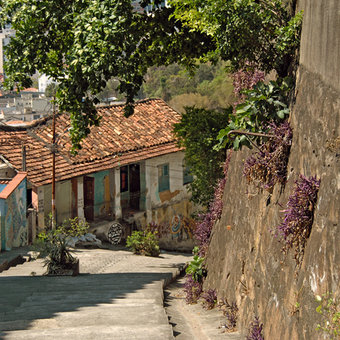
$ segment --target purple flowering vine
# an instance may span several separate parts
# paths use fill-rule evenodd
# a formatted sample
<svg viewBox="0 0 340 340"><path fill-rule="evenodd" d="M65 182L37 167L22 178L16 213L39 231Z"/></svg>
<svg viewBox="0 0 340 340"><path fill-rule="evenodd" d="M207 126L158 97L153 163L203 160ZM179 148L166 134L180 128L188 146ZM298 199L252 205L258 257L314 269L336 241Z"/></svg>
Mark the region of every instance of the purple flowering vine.
<svg viewBox="0 0 340 340"><path fill-rule="evenodd" d="M237 99L238 100L234 103L234 107L235 107L242 102L245 98L243 91L252 89L259 81L263 81L265 77L265 73L255 68L250 64L248 63L246 67L232 74L233 83L234 89L234 93Z"/></svg>
<svg viewBox="0 0 340 340"><path fill-rule="evenodd" d="M264 340L263 331L263 324L261 323L260 322L258 317L255 317L253 323L252 321L249 328L249 332L246 338L246 340Z"/></svg>
<svg viewBox="0 0 340 340"><path fill-rule="evenodd" d="M203 290L202 287L203 283L199 281L195 281L191 274L187 274L186 276L186 280L184 286L184 291L186 295L186 303L188 304L192 304L197 303L197 302L201 295Z"/></svg>
<svg viewBox="0 0 340 340"><path fill-rule="evenodd" d="M282 250L286 253L290 248L295 247L295 255L294 257L298 266L301 262L303 257L306 242L310 235L312 228L315 206L317 202L317 198L320 182L315 176L307 177L300 175L298 180L295 181L293 192L289 197L287 204L287 208L284 211L284 218L282 223L277 228L277 234L284 245Z"/></svg>
<svg viewBox="0 0 340 340"><path fill-rule="evenodd" d="M202 297L204 301L203 303L203 307L208 310L213 309L215 306L217 302L217 294L215 289L208 289L208 290L204 292L201 296Z"/></svg>
<svg viewBox="0 0 340 340"><path fill-rule="evenodd" d="M248 183L254 183L257 187L271 191L276 183L285 184L286 180L287 167L292 140L292 130L287 120L279 125L272 123L269 126L269 134L274 136L265 143L260 146L259 151L252 155L246 160L244 165L243 174L246 178Z"/></svg>

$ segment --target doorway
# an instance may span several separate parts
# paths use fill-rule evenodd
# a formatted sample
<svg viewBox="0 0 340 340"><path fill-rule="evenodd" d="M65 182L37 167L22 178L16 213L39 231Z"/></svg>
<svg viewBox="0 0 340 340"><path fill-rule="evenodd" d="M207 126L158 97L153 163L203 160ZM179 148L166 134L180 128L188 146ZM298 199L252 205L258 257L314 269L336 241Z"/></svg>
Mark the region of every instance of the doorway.
<svg viewBox="0 0 340 340"><path fill-rule="evenodd" d="M129 175L130 191L130 195L129 199L130 203L130 208L134 209L135 210L139 210L140 208L140 165L138 164L131 164L133 165L129 165Z"/></svg>
<svg viewBox="0 0 340 340"><path fill-rule="evenodd" d="M85 219L88 221L93 221L94 219L94 178L92 177L85 176L84 179L84 187L83 185L84 191L84 211Z"/></svg>

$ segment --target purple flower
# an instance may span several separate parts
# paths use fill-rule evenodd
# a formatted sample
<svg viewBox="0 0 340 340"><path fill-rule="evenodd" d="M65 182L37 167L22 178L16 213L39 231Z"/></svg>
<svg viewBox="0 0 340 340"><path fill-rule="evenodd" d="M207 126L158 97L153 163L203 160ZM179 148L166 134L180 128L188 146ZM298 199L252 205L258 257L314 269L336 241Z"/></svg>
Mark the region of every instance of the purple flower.
<svg viewBox="0 0 340 340"><path fill-rule="evenodd" d="M257 187L271 191L276 183L284 184L286 181L286 173L292 138L292 129L287 121L282 123L278 126L274 123L269 124L269 130L270 134L275 135L275 138L270 138L268 142L260 146L259 151L252 155L245 161L243 173L249 183L254 183Z"/></svg>
<svg viewBox="0 0 340 340"><path fill-rule="evenodd" d="M209 310L210 309L214 308L215 305L217 301L217 294L215 289L210 289L203 293L201 297L205 300L204 303L204 308Z"/></svg>
<svg viewBox="0 0 340 340"><path fill-rule="evenodd" d="M300 263L304 252L305 244L310 235L313 222L314 210L317 200L317 196L320 184L320 180L313 176L308 178L302 175L301 174L295 184L293 192L289 197L287 204L287 208L284 211L284 218L282 223L277 228L277 234L281 239L284 244L283 251L287 252L291 247L295 246L295 258L298 264Z"/></svg>
<svg viewBox="0 0 340 340"><path fill-rule="evenodd" d="M254 321L250 324L248 336L247 335L246 340L264 340L264 337L262 333L263 329L263 324L261 323L260 322L258 317L255 317Z"/></svg>
<svg viewBox="0 0 340 340"><path fill-rule="evenodd" d="M188 304L192 304L197 303L198 300L202 292L202 283L198 282L193 279L192 275L188 274L187 276L186 274L186 280L184 286L184 291L186 294L186 303Z"/></svg>

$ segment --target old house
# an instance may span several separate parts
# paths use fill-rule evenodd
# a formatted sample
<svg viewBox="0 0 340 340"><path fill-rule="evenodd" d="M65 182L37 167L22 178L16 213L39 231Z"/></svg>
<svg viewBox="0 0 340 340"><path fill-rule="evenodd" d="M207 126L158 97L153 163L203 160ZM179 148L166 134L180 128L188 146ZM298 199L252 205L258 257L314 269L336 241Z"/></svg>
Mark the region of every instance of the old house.
<svg viewBox="0 0 340 340"><path fill-rule="evenodd" d="M124 220L137 226L144 226L148 223L153 222L162 225L173 239L190 238L187 222L183 222L191 215L193 208L186 185L192 179L186 175L183 151L178 147L172 132L174 123L179 121L180 115L160 99L151 99L138 102L135 107L135 113L128 118L124 117L123 104L97 108L101 117L100 126L91 128L91 133L82 143L82 148L75 157L70 152L71 145L69 136L70 120L67 114L56 115L56 212L57 224L66 219L77 216L88 221L111 220ZM39 228L43 228L46 219L51 212L52 152L52 117L47 117L39 120L31 126L0 128L0 156L17 171L25 168L27 172L27 203L37 211L37 223Z"/></svg>
<svg viewBox="0 0 340 340"><path fill-rule="evenodd" d="M11 168L4 162L0 160L0 251L6 250L10 250L14 247L26 245L28 241L28 225L26 215L27 210L26 197L26 172L17 172Z"/></svg>

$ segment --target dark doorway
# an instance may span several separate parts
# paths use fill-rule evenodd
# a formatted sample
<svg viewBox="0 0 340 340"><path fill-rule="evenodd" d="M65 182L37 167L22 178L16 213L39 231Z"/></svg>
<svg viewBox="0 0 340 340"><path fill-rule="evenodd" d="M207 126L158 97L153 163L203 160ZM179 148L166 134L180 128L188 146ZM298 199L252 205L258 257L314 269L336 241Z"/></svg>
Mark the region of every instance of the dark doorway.
<svg viewBox="0 0 340 340"><path fill-rule="evenodd" d="M85 176L84 179L84 187L83 185L84 191L84 211L85 219L88 221L93 221L94 219L94 178Z"/></svg>
<svg viewBox="0 0 340 340"><path fill-rule="evenodd" d="M130 193L130 197L129 202L130 200L130 208L137 210L139 210L140 206L140 165L138 164L132 164L130 165L129 166L129 173Z"/></svg>

